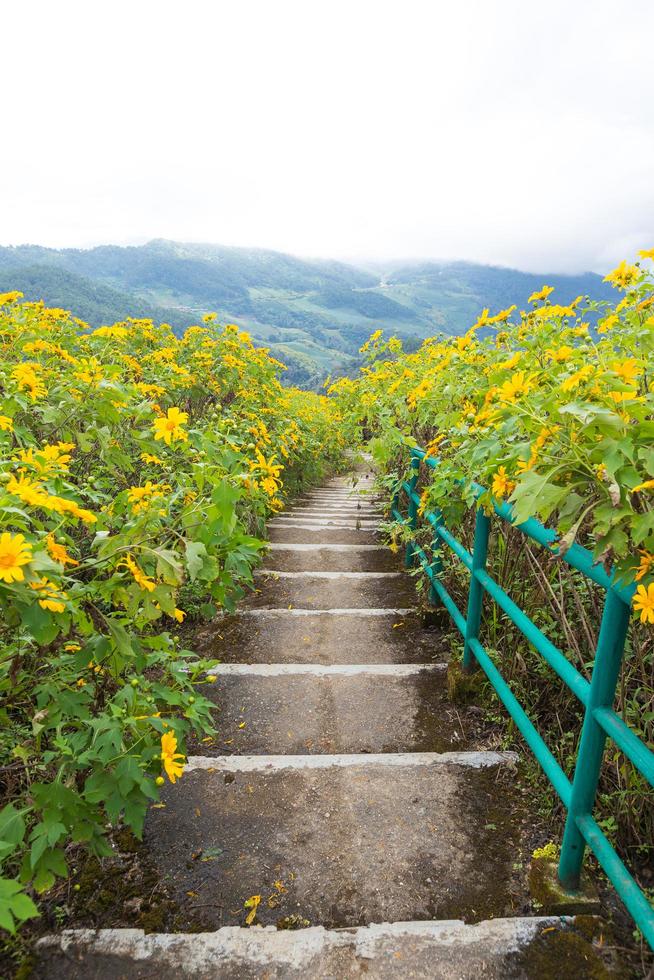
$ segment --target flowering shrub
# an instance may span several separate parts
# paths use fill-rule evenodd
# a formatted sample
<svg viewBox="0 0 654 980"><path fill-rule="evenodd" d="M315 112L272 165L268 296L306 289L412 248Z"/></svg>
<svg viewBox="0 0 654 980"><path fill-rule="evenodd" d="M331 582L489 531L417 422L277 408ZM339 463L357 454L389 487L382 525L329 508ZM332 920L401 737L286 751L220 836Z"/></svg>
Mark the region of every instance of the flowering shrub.
<svg viewBox="0 0 654 980"><path fill-rule="evenodd" d="M529 297L529 308L517 314L515 306L491 316L486 308L464 337L431 337L413 354L404 354L397 337L384 342L380 330L361 349L370 359L358 380L343 379L331 387L346 411L378 435L375 447L379 460L388 464L400 446L420 444L441 460L430 485L423 490L422 508L442 507L446 520L456 523L473 500L472 480L490 488L483 501L510 499L519 523L534 515L557 526L560 551L577 539L592 547L597 558L613 566L622 578L640 581L634 605L642 620L654 623L654 386L652 355L654 348L654 280L651 272L624 262L605 278L624 294L616 306L578 298L565 306L551 303L549 285ZM654 259L654 250L640 253L642 259ZM463 481L459 492L454 480Z"/></svg>
<svg viewBox="0 0 654 980"><path fill-rule="evenodd" d="M419 444L440 461L435 469L421 467L421 511L441 509L446 522L470 548L474 529L474 481L488 488L480 502L511 501L519 522L535 515L557 530L559 552L578 540L625 582L635 582L634 627L629 636L614 708L647 744L654 740L654 329L654 250L648 250L634 264L622 263L607 278L617 290L615 305L579 297L567 305L556 304L549 285L530 296L525 311L513 307L492 315L486 308L464 337L430 337L415 353L405 354L397 337L385 341L378 330L363 348L368 360L358 379L342 379L331 387L345 417L357 422L370 443L390 494L408 474L408 447ZM588 581L501 521L494 522L488 570L538 626L562 648L583 677L590 679L603 599ZM550 668L492 604L482 618L482 639L566 772L572 771L581 718L579 704L563 685L553 683ZM646 865L654 833L651 788L617 748L609 742L599 790L600 822L628 859ZM461 605L466 602L468 579L464 568L443 549L443 575L448 589ZM391 529L395 542L408 533L397 522ZM422 545L429 550L431 529L424 523ZM488 712L501 723L489 693ZM505 740L511 745L516 733L507 726Z"/></svg>
<svg viewBox="0 0 654 980"><path fill-rule="evenodd" d="M175 632L188 614L211 616L219 609L231 610L248 585L264 545L260 538L267 515L281 507L281 494L315 478L342 455L343 441L333 400L281 386L278 375L282 366L234 326L218 327L212 314L178 340L168 326L133 320L92 331L66 312L20 301L20 294L0 295L0 603L2 610L0 658L0 766L10 801L0 813L0 926L12 932L18 922L37 914L29 892L43 893L68 872L67 849L74 842L100 856L109 853L106 824L122 820L139 835L148 805L157 799L166 774L173 783L183 774L185 736L192 730L201 735L212 731L211 702L200 694L212 664L181 646Z"/></svg>

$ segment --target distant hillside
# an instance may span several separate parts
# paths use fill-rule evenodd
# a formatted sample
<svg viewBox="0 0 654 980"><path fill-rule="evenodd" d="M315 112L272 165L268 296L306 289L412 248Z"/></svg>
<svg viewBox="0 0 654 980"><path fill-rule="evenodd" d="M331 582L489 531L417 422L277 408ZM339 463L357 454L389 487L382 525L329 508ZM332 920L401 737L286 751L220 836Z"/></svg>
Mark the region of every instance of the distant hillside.
<svg viewBox="0 0 654 980"><path fill-rule="evenodd" d="M305 260L274 251L155 240L143 246L56 250L32 245L0 248L0 290L20 289L28 298L67 308L94 326L131 316L152 316L181 330L212 310L225 322L236 321L290 366L286 377L295 383L314 385L329 372L349 371L357 364L359 345L378 327L413 342L439 331L456 334L465 332L484 305L493 312L514 302L523 309L529 294L546 282L556 287L554 297L564 303L583 293L600 299L611 295L611 289L594 273L571 276L525 273L510 269L459 262L396 262L361 268L333 261Z"/></svg>
<svg viewBox="0 0 654 980"><path fill-rule="evenodd" d="M188 327L188 317L177 310L169 310L144 302L137 295L120 291L88 278L49 265L43 264L21 266L9 269L0 267L0 292L19 289L29 301L43 300L50 306L71 310L77 317L94 326L107 325L128 317L150 318L169 323L180 331Z"/></svg>

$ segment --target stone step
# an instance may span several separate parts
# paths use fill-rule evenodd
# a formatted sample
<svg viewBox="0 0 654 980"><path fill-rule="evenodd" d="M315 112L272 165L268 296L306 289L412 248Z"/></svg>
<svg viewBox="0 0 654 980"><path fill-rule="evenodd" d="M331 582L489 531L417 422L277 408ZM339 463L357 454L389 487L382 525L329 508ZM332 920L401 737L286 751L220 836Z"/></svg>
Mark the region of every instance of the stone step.
<svg viewBox="0 0 654 980"><path fill-rule="evenodd" d="M245 901L254 895L262 895L256 921L265 926L291 915L331 928L410 919L458 918L473 921L505 914L512 908L511 891L512 866L521 833L512 753L453 752L370 755L306 755L190 757L181 782L162 791L165 808L151 808L146 819L145 841L154 864L181 910L199 907L209 928L245 924Z"/></svg>
<svg viewBox="0 0 654 980"><path fill-rule="evenodd" d="M400 564L398 557L387 548L338 550L338 546L295 550L297 546L289 545L285 548L280 546L272 549L264 562L264 568L286 571L390 571L399 570Z"/></svg>
<svg viewBox="0 0 654 980"><path fill-rule="evenodd" d="M312 523L325 520L336 521L372 521L377 524L381 521L385 521L386 517L383 513L356 509L347 510L333 509L323 509L295 510L283 511L272 520L284 521L290 519L300 519Z"/></svg>
<svg viewBox="0 0 654 980"><path fill-rule="evenodd" d="M357 614L339 615L323 612L295 615L289 610L272 611L252 610L250 614L242 613L215 620L201 637L202 655L215 657L226 663L292 663L347 664L430 663L443 661L445 654L439 632L424 629L420 615L412 612L401 614L389 610L382 615L369 616L364 609Z"/></svg>
<svg viewBox="0 0 654 980"><path fill-rule="evenodd" d="M394 572L378 573L324 573L310 572L304 576L301 572L292 573L263 570L256 577L256 591L248 595L242 602L241 609L264 608L281 609L289 607L316 610L355 608L410 608L416 605L417 598L414 581L408 576Z"/></svg>
<svg viewBox="0 0 654 980"><path fill-rule="evenodd" d="M321 499L308 500L296 501L281 513L293 512L297 510L307 510L346 511L354 513L370 512L381 513L385 512L386 508L381 504L376 502L347 500L334 501Z"/></svg>
<svg viewBox="0 0 654 980"><path fill-rule="evenodd" d="M215 724L219 733L211 744L202 744L201 752L211 755L350 753L440 752L467 747L456 710L449 705L444 691L446 665L360 665L332 666L271 664L260 667L249 665L225 665L216 669L217 683L202 688L204 694L217 704Z"/></svg>
<svg viewBox="0 0 654 980"><path fill-rule="evenodd" d="M264 928L224 927L214 932L166 934L133 929L69 930L40 939L36 945L35 980L151 980L177 980L188 977L197 980L330 980L365 977L369 980L480 980L544 980L547 976L585 980L608 975L605 964L583 933L583 920L576 931L574 917L533 917L497 918L468 925L459 920L382 923L345 930L316 926L293 931Z"/></svg>
<svg viewBox="0 0 654 980"><path fill-rule="evenodd" d="M379 519L366 518L358 515L351 516L347 515L332 515L325 517L318 517L288 514L284 514L272 519L268 524L268 528L291 527L304 527L316 530L335 527L347 529L376 529L379 525Z"/></svg>
<svg viewBox="0 0 654 980"><path fill-rule="evenodd" d="M305 527L270 527L268 538L272 542L327 544L331 543L352 544L380 544L382 540L380 533L374 529L364 528L358 530L354 528L332 528L316 525Z"/></svg>

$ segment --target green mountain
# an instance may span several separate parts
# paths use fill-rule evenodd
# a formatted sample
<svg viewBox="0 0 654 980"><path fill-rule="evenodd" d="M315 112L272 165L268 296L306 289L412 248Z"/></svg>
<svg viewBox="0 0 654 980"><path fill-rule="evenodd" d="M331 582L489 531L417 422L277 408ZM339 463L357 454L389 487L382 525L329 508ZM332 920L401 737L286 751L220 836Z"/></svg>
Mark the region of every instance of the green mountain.
<svg viewBox="0 0 654 980"><path fill-rule="evenodd" d="M217 312L222 322L236 321L288 365L287 380L312 387L328 374L352 371L358 362L358 349L373 330L381 327L413 345L436 332L464 333L485 305L494 312L513 303L524 306L529 294L546 282L555 287L555 300L564 303L583 293L598 299L611 296L611 289L593 272L574 276L524 273L516 270L461 262L398 262L357 267L333 261L305 260L274 251L154 240L143 246L56 250L32 245L0 248L0 291L19 289L30 299L43 299L47 304L67 308L94 326L134 316L158 318L180 331L211 310Z"/></svg>

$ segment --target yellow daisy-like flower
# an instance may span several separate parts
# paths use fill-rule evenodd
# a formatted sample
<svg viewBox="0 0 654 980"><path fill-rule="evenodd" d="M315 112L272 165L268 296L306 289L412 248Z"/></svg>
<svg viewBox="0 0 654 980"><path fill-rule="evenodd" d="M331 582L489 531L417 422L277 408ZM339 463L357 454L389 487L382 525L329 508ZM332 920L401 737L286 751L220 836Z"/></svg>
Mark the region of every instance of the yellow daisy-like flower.
<svg viewBox="0 0 654 980"><path fill-rule="evenodd" d="M632 384L636 382L640 371L640 365L638 359L630 358L620 362L615 360L611 364L611 370L619 376L626 384Z"/></svg>
<svg viewBox="0 0 654 980"><path fill-rule="evenodd" d="M618 267L604 277L603 281L608 282L616 288L625 289L632 285L637 281L641 274L641 270L636 265L628 265L624 259Z"/></svg>
<svg viewBox="0 0 654 980"><path fill-rule="evenodd" d="M500 466L493 476L492 483L492 492L498 499L502 499L512 493L515 488L515 482L509 479L505 466Z"/></svg>
<svg viewBox="0 0 654 980"><path fill-rule="evenodd" d="M30 506L39 507L47 506L50 495L47 492L39 482L21 475L17 480L12 474L7 483L6 488L9 493L17 497L24 503Z"/></svg>
<svg viewBox="0 0 654 980"><path fill-rule="evenodd" d="M24 535L20 534L13 535L8 532L3 532L0 536L0 580L9 583L24 580L23 566L27 565L32 559L32 545L25 540Z"/></svg>
<svg viewBox="0 0 654 980"><path fill-rule="evenodd" d="M176 607L174 610L173 615L177 622L182 623L186 616L186 612L181 609Z"/></svg>
<svg viewBox="0 0 654 980"><path fill-rule="evenodd" d="M540 291L532 293L529 297L528 302L532 302L545 301L548 297L554 290L554 287L544 285Z"/></svg>
<svg viewBox="0 0 654 980"><path fill-rule="evenodd" d="M0 306L7 305L14 302L18 299L22 298L24 294L18 291L9 292L0 294Z"/></svg>
<svg viewBox="0 0 654 980"><path fill-rule="evenodd" d="M65 608L64 600L68 599L66 593L61 590L51 581L45 577L41 577L38 581L30 582L30 587L38 593L38 600L39 604L43 609L57 613L64 612Z"/></svg>
<svg viewBox="0 0 654 980"><path fill-rule="evenodd" d="M56 542L54 535L51 531L46 537L46 547L48 552L53 560L63 565L68 565L75 566L80 563L71 557L64 546Z"/></svg>
<svg viewBox="0 0 654 980"><path fill-rule="evenodd" d="M654 584L651 584L646 587L642 585L638 585L633 601L633 606L635 611L640 613L640 622L654 624Z"/></svg>
<svg viewBox="0 0 654 980"><path fill-rule="evenodd" d="M647 490L654 489L654 479L650 479L633 487L632 492L638 493Z"/></svg>
<svg viewBox="0 0 654 980"><path fill-rule="evenodd" d="M166 732L161 737L161 757L165 771L171 783L175 783L183 774L185 760L185 756L181 753L177 753L177 739L173 732Z"/></svg>
<svg viewBox="0 0 654 980"><path fill-rule="evenodd" d="M154 436L155 440L162 440L168 445L176 441L184 441L188 439L188 434L182 427L189 419L188 413L181 411L176 407L172 407L168 409L166 416L156 419L154 423Z"/></svg>
<svg viewBox="0 0 654 980"><path fill-rule="evenodd" d="M566 362L574 352L573 348L567 345L564 345L556 349L547 349L546 353L551 360L559 363Z"/></svg>
<svg viewBox="0 0 654 980"><path fill-rule="evenodd" d="M650 259L654 260L654 248L648 249L639 250L638 254L640 259Z"/></svg>
<svg viewBox="0 0 654 980"><path fill-rule="evenodd" d="M153 454L146 452L140 453L140 459L145 462L151 464L163 466L164 464L162 460L157 456Z"/></svg>
<svg viewBox="0 0 654 980"><path fill-rule="evenodd" d="M635 576L636 581L639 581L654 569L654 555L644 550L640 550L640 555L641 555L639 567Z"/></svg>
<svg viewBox="0 0 654 980"><path fill-rule="evenodd" d="M171 490L170 485L158 484L154 484L150 481L146 481L145 486L132 486L128 492L128 499L132 507L133 514L137 514L146 509L156 498L160 498L164 493Z"/></svg>
<svg viewBox="0 0 654 980"><path fill-rule="evenodd" d="M9 417L4 415L0 415L0 431L13 431L13 420Z"/></svg>
<svg viewBox="0 0 654 980"><path fill-rule="evenodd" d="M511 403L516 401L518 397L529 392L533 386L533 379L526 376L525 371L517 371L510 379L506 381L500 386L499 391L500 400L507 403Z"/></svg>
<svg viewBox="0 0 654 980"><path fill-rule="evenodd" d="M129 554L120 562L117 567L126 567L131 573L134 579L142 590L152 592L156 587L156 583L143 572L131 554Z"/></svg>

